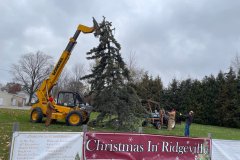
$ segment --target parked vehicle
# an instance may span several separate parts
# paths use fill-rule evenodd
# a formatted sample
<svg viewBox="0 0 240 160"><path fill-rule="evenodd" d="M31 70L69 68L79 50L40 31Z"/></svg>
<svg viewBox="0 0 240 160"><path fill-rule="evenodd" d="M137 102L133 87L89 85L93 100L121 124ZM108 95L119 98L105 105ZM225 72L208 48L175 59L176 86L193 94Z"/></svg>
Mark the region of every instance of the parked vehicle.
<svg viewBox="0 0 240 160"><path fill-rule="evenodd" d="M142 125L143 127L149 125L147 124L151 124L157 128L155 129L160 129L164 126L168 128L169 129L174 129L175 127L175 117L176 113L174 110L170 112L166 112L163 108L160 107L160 103L149 99L147 100L142 100L142 105L146 106L147 111L145 119L142 123Z"/></svg>

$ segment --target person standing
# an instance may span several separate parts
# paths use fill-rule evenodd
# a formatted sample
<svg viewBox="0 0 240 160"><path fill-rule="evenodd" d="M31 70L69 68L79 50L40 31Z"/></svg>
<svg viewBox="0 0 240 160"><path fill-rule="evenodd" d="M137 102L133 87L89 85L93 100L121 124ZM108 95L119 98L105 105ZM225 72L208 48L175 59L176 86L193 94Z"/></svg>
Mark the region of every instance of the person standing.
<svg viewBox="0 0 240 160"><path fill-rule="evenodd" d="M52 96L51 95L50 93L48 100L47 106L46 117L47 118L45 122L45 126L47 127L51 124L52 118L51 117L53 112L55 111L53 103L54 103L54 100Z"/></svg>
<svg viewBox="0 0 240 160"><path fill-rule="evenodd" d="M172 109L171 112L168 112L169 117L168 118L168 130L172 130L175 126L175 121L176 113L175 109Z"/></svg>
<svg viewBox="0 0 240 160"><path fill-rule="evenodd" d="M195 112L191 111L190 111L188 115L186 117L185 131L184 136L189 137L190 133L190 127L193 120L193 113Z"/></svg>

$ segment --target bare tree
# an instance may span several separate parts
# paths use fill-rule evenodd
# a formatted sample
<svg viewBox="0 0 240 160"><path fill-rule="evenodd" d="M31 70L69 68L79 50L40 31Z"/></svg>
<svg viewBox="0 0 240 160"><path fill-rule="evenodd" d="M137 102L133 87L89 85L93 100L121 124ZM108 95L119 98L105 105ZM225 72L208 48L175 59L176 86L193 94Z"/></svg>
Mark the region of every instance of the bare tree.
<svg viewBox="0 0 240 160"><path fill-rule="evenodd" d="M237 52L234 58L231 62L231 66L232 66L235 72L235 73L239 73L238 72L240 69L240 58L238 52Z"/></svg>
<svg viewBox="0 0 240 160"><path fill-rule="evenodd" d="M22 56L17 64L13 64L11 70L12 76L13 74L14 79L22 85L24 90L26 90L29 95L29 100L28 104L30 104L34 93L35 93L37 89L44 79L48 77L53 66L51 64L52 57L49 56L39 51L35 53L29 53L25 54Z"/></svg>
<svg viewBox="0 0 240 160"><path fill-rule="evenodd" d="M61 74L56 85L55 85L53 89L53 93L54 97L56 97L58 92L61 91L65 90L66 91L70 91L74 92L83 93L86 91L86 85L87 85L85 81L80 79L85 73L85 68L83 64L75 64L71 69L71 70L68 68L64 68L64 69Z"/></svg>
<svg viewBox="0 0 240 160"><path fill-rule="evenodd" d="M136 58L136 53L134 52L130 52L129 57L128 55L127 65L130 72L131 81L134 82L139 82L143 76L145 72L144 71L143 69L138 67L137 65Z"/></svg>
<svg viewBox="0 0 240 160"><path fill-rule="evenodd" d="M22 89L20 84L18 83L13 82L9 82L1 89L4 90L5 90L9 93L16 94L16 93L21 91L21 89Z"/></svg>
<svg viewBox="0 0 240 160"><path fill-rule="evenodd" d="M73 92L83 93L85 89L85 87L84 83L86 83L80 78L84 76L86 72L85 73L85 68L83 64L75 64L72 69L72 74L70 75L72 75L68 84L68 90L75 91Z"/></svg>
<svg viewBox="0 0 240 160"><path fill-rule="evenodd" d="M83 77L84 76L86 72L85 73L85 68L83 64L75 64L73 68L73 77L75 81L80 81L81 77Z"/></svg>
<svg viewBox="0 0 240 160"><path fill-rule="evenodd" d="M56 97L59 91L66 90L67 90L67 87L70 82L69 71L67 67L65 67L62 72L60 76L56 85L54 86L53 91L53 96Z"/></svg>

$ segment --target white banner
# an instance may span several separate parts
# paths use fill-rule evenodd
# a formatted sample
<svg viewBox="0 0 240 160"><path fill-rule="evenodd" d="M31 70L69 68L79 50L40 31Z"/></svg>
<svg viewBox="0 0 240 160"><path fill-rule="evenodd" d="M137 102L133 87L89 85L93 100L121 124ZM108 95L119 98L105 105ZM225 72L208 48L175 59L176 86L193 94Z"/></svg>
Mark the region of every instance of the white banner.
<svg viewBox="0 0 240 160"><path fill-rule="evenodd" d="M240 141L238 140L226 140L212 139L212 159L215 160L240 160Z"/></svg>
<svg viewBox="0 0 240 160"><path fill-rule="evenodd" d="M82 159L83 132L28 132L16 132L13 134L11 152L10 156L10 160L66 160L78 160Z"/></svg>

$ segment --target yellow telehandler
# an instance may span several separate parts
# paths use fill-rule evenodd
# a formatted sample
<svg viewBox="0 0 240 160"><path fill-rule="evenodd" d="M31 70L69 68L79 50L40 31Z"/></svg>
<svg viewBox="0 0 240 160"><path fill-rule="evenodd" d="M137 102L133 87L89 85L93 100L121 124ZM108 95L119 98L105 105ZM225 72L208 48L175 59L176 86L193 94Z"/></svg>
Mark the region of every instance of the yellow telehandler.
<svg viewBox="0 0 240 160"><path fill-rule="evenodd" d="M46 118L47 112L47 105L49 96L54 85L56 84L61 73L70 56L73 49L77 42L76 41L81 32L86 33L91 33L95 31L98 26L98 24L93 17L93 21L94 27L88 27L83 25L79 25L73 37L69 41L66 47L57 63L48 78L44 80L36 92L37 97L38 101L32 105L30 118L31 122L40 123L45 116ZM74 92L68 91L62 91L58 93L56 103L55 100L52 104L54 108L54 112L50 115L52 120L65 120L67 125L73 126L77 126L82 124L86 124L88 122L92 107L84 104L83 100L79 94Z"/></svg>

